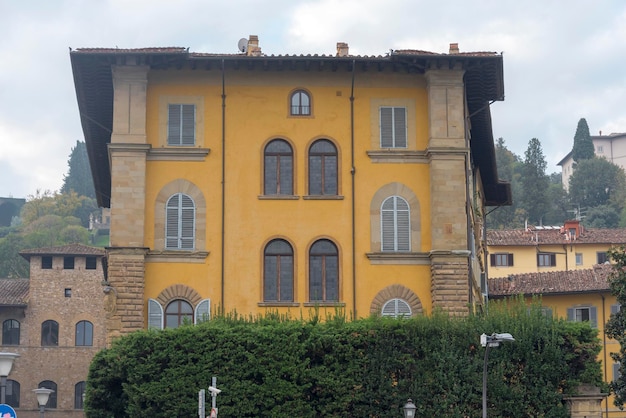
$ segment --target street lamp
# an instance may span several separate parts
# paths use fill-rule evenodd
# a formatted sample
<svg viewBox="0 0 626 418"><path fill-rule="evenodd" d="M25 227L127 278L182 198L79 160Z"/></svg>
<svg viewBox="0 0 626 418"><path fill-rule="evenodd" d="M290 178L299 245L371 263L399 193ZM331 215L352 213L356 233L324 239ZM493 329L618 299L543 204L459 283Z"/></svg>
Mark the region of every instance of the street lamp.
<svg viewBox="0 0 626 418"><path fill-rule="evenodd" d="M483 418L487 418L487 365L489 349L492 347L496 347L500 345L501 342L511 342L516 341L510 333L494 333L491 335L487 335L483 333L480 339L482 347L486 347L484 360L483 371L482 405L482 414Z"/></svg>
<svg viewBox="0 0 626 418"><path fill-rule="evenodd" d="M34 389L33 392L35 392L37 397L38 405L39 403L40 418L44 418L45 416L45 407L48 402L50 394L54 392L54 390L41 387L43 388Z"/></svg>
<svg viewBox="0 0 626 418"><path fill-rule="evenodd" d="M415 416L416 407L414 403L413 403L411 399L408 399L406 404L404 405L403 409L405 418L414 418Z"/></svg>
<svg viewBox="0 0 626 418"><path fill-rule="evenodd" d="M6 404L6 390L7 378L10 373L14 360L20 355L15 353L0 352L0 404Z"/></svg>

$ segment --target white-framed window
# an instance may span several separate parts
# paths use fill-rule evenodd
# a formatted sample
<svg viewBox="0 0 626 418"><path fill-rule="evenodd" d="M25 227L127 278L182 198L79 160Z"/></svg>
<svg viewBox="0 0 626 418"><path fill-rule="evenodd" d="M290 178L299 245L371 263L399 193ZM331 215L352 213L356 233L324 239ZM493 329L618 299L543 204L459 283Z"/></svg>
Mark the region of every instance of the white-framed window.
<svg viewBox="0 0 626 418"><path fill-rule="evenodd" d="M196 106L193 104L168 104L168 111L167 144L175 146L195 146L195 132Z"/></svg>
<svg viewBox="0 0 626 418"><path fill-rule="evenodd" d="M186 320L192 321L196 324L210 319L210 299L202 299L193 309L189 302L181 299L174 299L168 303L166 309L155 299L148 299L148 328L152 329L175 328L181 325Z"/></svg>
<svg viewBox="0 0 626 418"><path fill-rule="evenodd" d="M583 254L581 253L576 253L575 255L576 259L575 261L577 266L579 266L583 265Z"/></svg>
<svg viewBox="0 0 626 418"><path fill-rule="evenodd" d="M192 198L186 194L178 193L171 196L166 203L165 247L166 249L183 250L193 250L195 245L195 204Z"/></svg>
<svg viewBox="0 0 626 418"><path fill-rule="evenodd" d="M490 255L490 262L491 266L501 267L508 266L514 266L514 258L512 253L495 253Z"/></svg>
<svg viewBox="0 0 626 418"><path fill-rule="evenodd" d="M397 318L406 318L411 317L412 313L411 309L409 305L405 300L399 298L395 298L386 302L383 306L381 312L382 316Z"/></svg>
<svg viewBox="0 0 626 418"><path fill-rule="evenodd" d="M381 252L407 252L411 251L410 215L410 208L408 202L400 196L391 196L384 200L381 206Z"/></svg>
<svg viewBox="0 0 626 418"><path fill-rule="evenodd" d="M380 148L407 148L407 113L405 107L392 107L384 106L380 108Z"/></svg>
<svg viewBox="0 0 626 418"><path fill-rule="evenodd" d="M581 307L576 307L568 308L567 311L568 320L576 322L589 322L592 327L597 328L597 308L593 306L583 306Z"/></svg>

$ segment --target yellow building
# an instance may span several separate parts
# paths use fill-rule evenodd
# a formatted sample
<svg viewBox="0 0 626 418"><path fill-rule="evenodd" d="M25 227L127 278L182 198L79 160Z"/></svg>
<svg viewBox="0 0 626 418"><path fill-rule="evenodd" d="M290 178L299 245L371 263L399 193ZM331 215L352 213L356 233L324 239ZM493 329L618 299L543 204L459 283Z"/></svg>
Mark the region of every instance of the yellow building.
<svg viewBox="0 0 626 418"><path fill-rule="evenodd" d="M591 268L575 269L567 271L551 271L547 272L519 273L508 276L489 280L489 299L496 299L518 295L522 295L530 302L534 296L540 296L542 305L548 315L575 321L588 321L592 327L597 328L602 344L602 350L597 358L602 362L602 369L605 381L610 382L619 376L620 370L620 365L612 360L610 353L619 351L619 343L605 335L605 325L612 312L616 312L621 308L612 294L607 280L612 269L612 265L602 264ZM613 403L613 396L602 401L603 417L626 417L626 411L619 410Z"/></svg>
<svg viewBox="0 0 626 418"><path fill-rule="evenodd" d="M195 321L220 309L248 314L276 311L299 317L317 308L332 312L339 307L352 317L429 313L435 307L460 315L483 302L482 206L511 204L510 186L497 180L489 104L504 97L502 56L494 53L461 53L455 43L445 55L405 49L377 57L349 55L347 43L337 43L337 55L264 55L254 35L234 54L193 53L184 48L108 49L78 49L70 53L80 114L99 204L111 209L111 244L107 251L108 266L105 301L108 313L109 338L146 326L175 327L185 319Z"/></svg>
<svg viewBox="0 0 626 418"><path fill-rule="evenodd" d="M585 228L578 220L569 220L562 227L554 226L539 227L531 226L524 229L508 230L488 230L486 234L489 257L488 264L488 278L504 277L514 274L556 271L566 271L592 268L595 265L607 262L607 251L611 246L626 244L626 228L607 229L593 228Z"/></svg>

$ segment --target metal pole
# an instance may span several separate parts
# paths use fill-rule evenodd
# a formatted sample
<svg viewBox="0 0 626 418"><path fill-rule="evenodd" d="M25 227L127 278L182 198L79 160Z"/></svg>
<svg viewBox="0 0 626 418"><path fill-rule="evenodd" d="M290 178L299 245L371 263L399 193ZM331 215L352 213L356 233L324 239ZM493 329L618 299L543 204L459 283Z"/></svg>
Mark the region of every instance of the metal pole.
<svg viewBox="0 0 626 418"><path fill-rule="evenodd" d="M7 376L0 376L0 404L5 404L6 398L6 392Z"/></svg>
<svg viewBox="0 0 626 418"><path fill-rule="evenodd" d="M216 398L217 394L214 392L211 393L212 399L212 407L213 409L216 408ZM212 378L212 382L211 386L215 388L217 388L217 384L216 383L217 379L216 376L213 376Z"/></svg>
<svg viewBox="0 0 626 418"><path fill-rule="evenodd" d="M489 336L487 339L487 344L485 348L485 352L483 370L483 378L482 399L482 417L487 418L487 371L488 355L490 346L489 341Z"/></svg>
<svg viewBox="0 0 626 418"><path fill-rule="evenodd" d="M45 418L45 405L40 405L40 418Z"/></svg>

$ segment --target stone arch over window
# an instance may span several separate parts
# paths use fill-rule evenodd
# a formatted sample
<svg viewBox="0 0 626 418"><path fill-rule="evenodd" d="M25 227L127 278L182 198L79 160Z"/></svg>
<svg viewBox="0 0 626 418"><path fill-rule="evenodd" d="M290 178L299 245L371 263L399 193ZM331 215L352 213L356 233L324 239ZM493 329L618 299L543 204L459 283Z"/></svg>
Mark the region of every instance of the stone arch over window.
<svg viewBox="0 0 626 418"><path fill-rule="evenodd" d="M167 306L171 301L179 299L180 300L184 300L188 302L193 306L196 306L203 298L192 288L182 284L175 284L165 289L160 293L156 299L163 307Z"/></svg>
<svg viewBox="0 0 626 418"><path fill-rule="evenodd" d="M394 284L382 289L374 298L370 307L370 314L375 315L381 315L381 312L386 303L394 299L400 299L407 303L411 310L413 316L419 315L423 314L423 309L421 301L417 295L411 289L399 284Z"/></svg>
<svg viewBox="0 0 626 418"><path fill-rule="evenodd" d="M415 194L410 188L403 184L398 182L394 182L381 187L374 195L371 201L370 208L370 224L371 232L370 236L371 244L371 251L376 253L382 251L381 242L381 208L384 201L390 197L394 196L398 196L402 198L408 203L410 211L410 247L412 252L419 252L421 248L421 227L420 212L421 212L419 200Z"/></svg>
<svg viewBox="0 0 626 418"><path fill-rule="evenodd" d="M165 250L165 244L166 205L171 196L179 193L189 196L195 204L195 250L200 251L204 251L206 246L206 201L202 192L195 184L184 179L178 179L169 183L162 188L156 198L154 216L154 238L154 246L155 250Z"/></svg>

